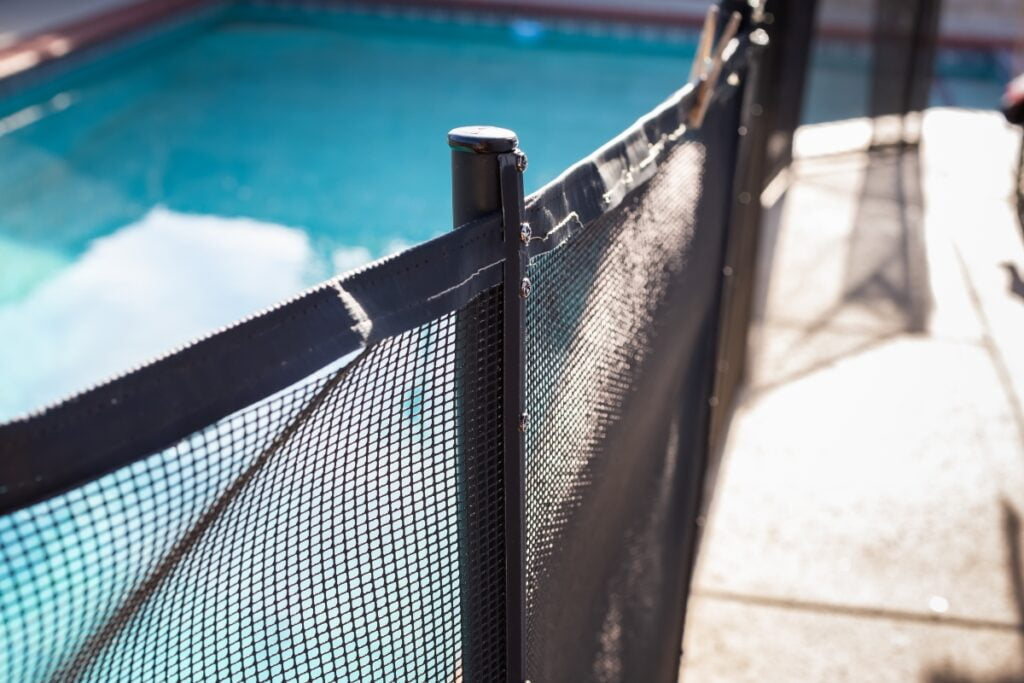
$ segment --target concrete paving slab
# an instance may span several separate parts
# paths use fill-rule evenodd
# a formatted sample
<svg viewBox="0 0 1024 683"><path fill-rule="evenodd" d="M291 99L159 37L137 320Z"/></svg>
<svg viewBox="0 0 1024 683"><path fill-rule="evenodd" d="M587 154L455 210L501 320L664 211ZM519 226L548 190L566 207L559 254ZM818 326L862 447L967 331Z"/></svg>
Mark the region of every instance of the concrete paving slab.
<svg viewBox="0 0 1024 683"><path fill-rule="evenodd" d="M973 112L951 109L930 110L924 122L925 142L923 149L923 184L928 197L925 224L938 235L944 235L954 246L971 297L984 325L984 342L989 346L1007 389L1020 410L1024 397L1024 279L1024 238L1014 204L1016 170L1021 141L1021 128L1007 125L995 112Z"/></svg>
<svg viewBox="0 0 1024 683"><path fill-rule="evenodd" d="M921 154L863 153L801 159L794 170L792 187L767 232L774 247L761 326L755 330L751 378L733 422L699 558L687 628L685 681L745 681L922 680L930 683L1024 681L1024 415L1024 285L1011 275L1024 273L1024 246L1010 199L1019 135L988 113L939 110L925 115Z"/></svg>
<svg viewBox="0 0 1024 683"><path fill-rule="evenodd" d="M1024 516L1024 452L986 352L978 346L900 338L839 359L826 368L760 392L755 389L739 413L706 533L698 589L928 613L934 595L948 600L948 615L1016 624L1020 607L1014 600L1010 545L1024 543L1021 532L1008 539L1003 505Z"/></svg>

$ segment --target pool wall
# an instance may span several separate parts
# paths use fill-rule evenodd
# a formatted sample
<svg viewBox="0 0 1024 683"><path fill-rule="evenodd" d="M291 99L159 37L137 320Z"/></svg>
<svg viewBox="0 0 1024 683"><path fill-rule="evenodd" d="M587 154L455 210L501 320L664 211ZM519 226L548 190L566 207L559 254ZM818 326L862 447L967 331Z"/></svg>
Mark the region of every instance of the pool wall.
<svg viewBox="0 0 1024 683"><path fill-rule="evenodd" d="M4 100L4 111L16 110L18 103L31 101L39 88L50 89L60 86L61 80L68 77L79 78L102 68L114 58L121 59L134 53L147 50L162 42L178 38L182 32L193 32L221 18L232 4L227 0L145 0L139 3L117 8L105 13L58 27L0 50L0 100Z"/></svg>

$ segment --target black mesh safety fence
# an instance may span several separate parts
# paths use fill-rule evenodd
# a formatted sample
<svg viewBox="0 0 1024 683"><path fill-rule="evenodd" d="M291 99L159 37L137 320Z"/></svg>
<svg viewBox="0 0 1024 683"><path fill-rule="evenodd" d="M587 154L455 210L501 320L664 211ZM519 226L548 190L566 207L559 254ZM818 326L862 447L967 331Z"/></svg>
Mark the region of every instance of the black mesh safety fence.
<svg viewBox="0 0 1024 683"><path fill-rule="evenodd" d="M870 85L869 114L874 119L893 115L900 117L921 112L927 107L931 90L933 69L942 8L942 0L905 0L901 2L888 2L876 0L872 36L872 68ZM919 130L906 130L905 122L900 121L901 125L897 133L876 127L873 144L917 143Z"/></svg>
<svg viewBox="0 0 1024 683"><path fill-rule="evenodd" d="M766 20L763 29L769 38L768 45L761 46L759 58L752 65L744 110L746 119L742 124L752 137L744 149L749 158L738 162L737 174L747 174L749 184L759 192L792 162L793 137L802 115L806 85L806 76L811 57L819 0L764 0L759 5Z"/></svg>
<svg viewBox="0 0 1024 683"><path fill-rule="evenodd" d="M718 458L724 445L728 424L747 371L746 353L750 327L757 314L759 287L762 252L770 252L771 245L762 246L762 212L782 201L787 180L784 174L792 160L792 142L800 117L817 10L817 0L765 0L749 19L752 31L752 48L757 54L749 65L739 126L744 141L738 149L733 180L735 201L730 211L723 265L723 295L716 382L709 451L712 459L707 476L709 489L713 487ZM732 8L741 7L745 2L734 0L729 3Z"/></svg>
<svg viewBox="0 0 1024 683"><path fill-rule="evenodd" d="M756 20L750 20L731 47L699 127L691 116L708 89L690 84L532 197L521 197L525 158L513 147L494 149L495 166L474 157L461 181L480 184L455 195L482 202L463 227L321 287L31 416L0 425L0 681L320 680L363 681L675 681L724 360L745 350L723 341L739 324L725 270L735 246L737 167L767 135L743 135Z"/></svg>
<svg viewBox="0 0 1024 683"><path fill-rule="evenodd" d="M570 213L565 228L576 227L559 247L531 259L528 272L534 289L527 302L527 409L531 418L526 440L527 676L531 681L675 680L694 521L706 451L715 360L725 227L728 216L741 90L731 88L716 101L702 127L658 140L637 165L657 164L657 173L628 190L619 205L586 224Z"/></svg>
<svg viewBox="0 0 1024 683"><path fill-rule="evenodd" d="M501 367L492 360L502 344L499 287L483 292L463 308L374 345L342 369L318 375L200 430L169 448L63 494L0 518L0 639L4 680L457 680L467 668L481 681L503 678L504 600L501 515L477 522L473 553L466 552L460 512L464 495L501 499L501 470L485 463L501 463L500 413L488 409L501 392ZM472 610L472 651L463 650L463 611ZM476 445L478 458L461 457L467 440ZM459 579L465 574L479 577L472 592Z"/></svg>

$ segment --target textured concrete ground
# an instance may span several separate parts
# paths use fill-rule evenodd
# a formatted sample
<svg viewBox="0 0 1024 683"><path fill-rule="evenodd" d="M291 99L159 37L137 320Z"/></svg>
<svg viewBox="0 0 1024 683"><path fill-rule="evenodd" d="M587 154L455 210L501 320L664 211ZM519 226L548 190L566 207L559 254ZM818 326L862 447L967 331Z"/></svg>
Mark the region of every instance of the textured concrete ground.
<svg viewBox="0 0 1024 683"><path fill-rule="evenodd" d="M716 681L1024 681L1024 413L1024 246L1009 197L1019 137L994 114L941 110L927 114L921 154L853 153L801 160L769 240L775 244L750 385L733 423L700 556L685 644L683 679L688 683Z"/></svg>

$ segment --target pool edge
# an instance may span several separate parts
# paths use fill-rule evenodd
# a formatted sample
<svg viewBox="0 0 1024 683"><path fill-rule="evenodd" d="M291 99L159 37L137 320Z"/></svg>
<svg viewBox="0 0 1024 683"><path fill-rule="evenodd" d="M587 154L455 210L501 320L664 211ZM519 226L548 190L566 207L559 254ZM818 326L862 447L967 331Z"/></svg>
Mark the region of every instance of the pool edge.
<svg viewBox="0 0 1024 683"><path fill-rule="evenodd" d="M0 49L0 87L41 66L63 60L86 49L152 26L190 11L218 7L227 9L239 3L234 0L139 0L28 36L5 48ZM683 7L676 10L605 5L595 6L569 0L550 1L540 0L386 0L372 5L384 8L434 9L558 19L582 19L613 23L668 26L678 28L700 28L704 17ZM938 45L946 49L1007 51L1017 46L1009 39L964 34L947 33L939 36ZM872 31L859 28L827 23L819 27L820 36L824 39L850 42L870 41ZM331 7L362 4L355 0L317 0L306 2L291 0L276 0L270 4Z"/></svg>
<svg viewBox="0 0 1024 683"><path fill-rule="evenodd" d="M85 17L27 37L6 48L0 49L0 85L43 65L65 59L83 50L142 29L192 10L229 4L229 0L141 0L97 14Z"/></svg>

